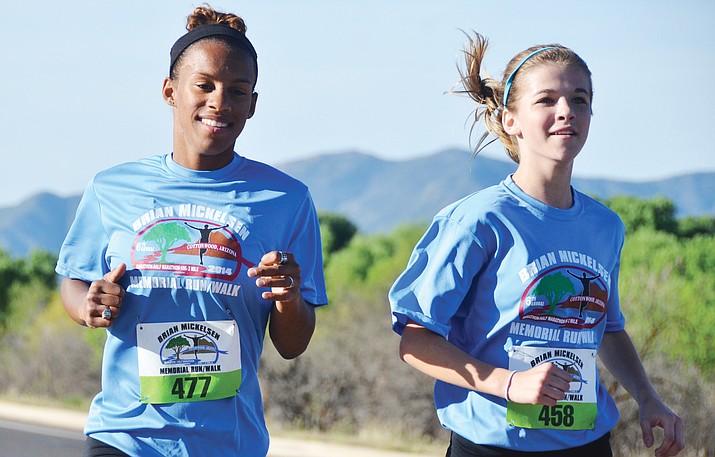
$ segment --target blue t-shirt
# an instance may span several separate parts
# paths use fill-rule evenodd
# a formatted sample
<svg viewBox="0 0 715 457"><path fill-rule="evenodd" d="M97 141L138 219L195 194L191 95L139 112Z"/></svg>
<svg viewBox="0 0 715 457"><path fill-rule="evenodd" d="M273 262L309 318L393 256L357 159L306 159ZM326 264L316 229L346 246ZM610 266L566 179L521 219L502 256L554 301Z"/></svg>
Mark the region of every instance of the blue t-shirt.
<svg viewBox="0 0 715 457"><path fill-rule="evenodd" d="M595 373L595 357L604 332L614 332L624 329L625 321L620 309L617 283L621 250L624 240L624 227L618 216L600 203L574 190L572 208L565 210L550 207L527 195L515 184L510 175L502 183L466 197L439 212L412 254L407 267L390 291L394 330L400 335L410 320L446 338L452 344L475 358L499 367L522 371L545 361L555 362L581 377L567 398L588 403L581 394L591 391L592 422L578 430L543 428L544 424L518 426L507 421L507 403L505 399L436 381L434 394L437 413L444 427L475 443L525 451L545 451L575 447L595 440L610 430L618 419L617 408ZM550 409L542 417L548 426Z"/></svg>
<svg viewBox="0 0 715 457"><path fill-rule="evenodd" d="M56 272L65 277L91 282L124 262L128 270L119 283L127 290L120 315L108 329L102 365L102 390L93 401L84 433L134 456L258 456L267 454L268 440L257 373L271 302L261 298L262 291L246 273L266 253L278 249L292 252L301 268L301 293L305 301L317 306L327 303L322 266L319 224L307 186L272 167L235 155L230 164L216 171L189 170L176 164L168 154L113 167L96 175L85 192L60 253Z"/></svg>

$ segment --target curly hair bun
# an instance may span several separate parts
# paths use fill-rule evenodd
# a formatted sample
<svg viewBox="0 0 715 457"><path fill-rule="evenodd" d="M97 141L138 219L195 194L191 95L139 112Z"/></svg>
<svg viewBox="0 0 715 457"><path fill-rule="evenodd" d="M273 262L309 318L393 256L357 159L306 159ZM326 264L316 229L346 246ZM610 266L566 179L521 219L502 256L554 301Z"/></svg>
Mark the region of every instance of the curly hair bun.
<svg viewBox="0 0 715 457"><path fill-rule="evenodd" d="M187 22L186 27L187 31L192 31L199 26L218 24L226 25L244 34L246 33L246 26L244 20L240 17L231 13L223 13L215 10L207 4L203 4L195 8L191 15L187 16Z"/></svg>

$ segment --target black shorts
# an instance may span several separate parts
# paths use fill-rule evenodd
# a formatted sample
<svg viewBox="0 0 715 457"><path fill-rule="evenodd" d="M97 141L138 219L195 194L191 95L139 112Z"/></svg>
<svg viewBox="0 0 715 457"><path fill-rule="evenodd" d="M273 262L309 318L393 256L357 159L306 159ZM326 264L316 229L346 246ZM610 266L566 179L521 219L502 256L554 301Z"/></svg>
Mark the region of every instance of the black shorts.
<svg viewBox="0 0 715 457"><path fill-rule="evenodd" d="M115 448L95 439L88 436L86 440L83 453L83 457L130 457L129 455Z"/></svg>
<svg viewBox="0 0 715 457"><path fill-rule="evenodd" d="M531 452L515 451L499 447L482 445L475 444L464 438L452 432L450 445L446 453L446 457L554 457L612 457L612 452L610 444L610 432L594 441L585 445L558 451L536 452Z"/></svg>

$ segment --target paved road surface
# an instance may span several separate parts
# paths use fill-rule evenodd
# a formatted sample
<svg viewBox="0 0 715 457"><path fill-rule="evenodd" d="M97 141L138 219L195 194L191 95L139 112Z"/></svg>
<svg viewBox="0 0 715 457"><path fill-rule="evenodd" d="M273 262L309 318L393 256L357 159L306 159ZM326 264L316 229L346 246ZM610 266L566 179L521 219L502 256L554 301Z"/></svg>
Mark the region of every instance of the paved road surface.
<svg viewBox="0 0 715 457"><path fill-rule="evenodd" d="M8 421L0 419L0 457L36 457L40 456L57 457L81 457L84 441L84 435L79 431L73 431Z"/></svg>
<svg viewBox="0 0 715 457"><path fill-rule="evenodd" d="M0 457L36 457L40 456L63 457L80 457L84 439L82 431L87 415L80 412L34 406L0 401ZM416 454L382 451L367 448L332 444L323 442L281 438L272 436L268 457L436 457L424 454Z"/></svg>

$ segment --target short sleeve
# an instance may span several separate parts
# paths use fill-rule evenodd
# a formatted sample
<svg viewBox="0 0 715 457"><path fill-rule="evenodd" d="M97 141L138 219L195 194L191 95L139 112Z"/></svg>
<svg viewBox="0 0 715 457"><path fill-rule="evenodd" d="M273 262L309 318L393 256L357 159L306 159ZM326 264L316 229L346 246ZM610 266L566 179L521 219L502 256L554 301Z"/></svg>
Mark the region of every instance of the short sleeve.
<svg viewBox="0 0 715 457"><path fill-rule="evenodd" d="M620 304L619 286L620 261L625 235L625 228L621 222L618 233L620 237L620 242L618 250L616 254L617 256L615 265L611 273L612 285L609 296L609 300L607 306L605 332L617 332L623 330L626 324L626 318L622 312Z"/></svg>
<svg viewBox="0 0 715 457"><path fill-rule="evenodd" d="M306 191L306 197L298 209L295 218L295 228L288 249L292 252L301 268L301 293L305 301L314 305L318 306L327 304L327 296L324 277L321 240L319 222L315 208L310 194Z"/></svg>
<svg viewBox="0 0 715 457"><path fill-rule="evenodd" d="M436 217L427 231L415 248L409 260L406 270L401 274L393 285L389 293L392 314L393 330L400 335L406 324L411 320L446 338L451 329L450 320L456 313L479 271L486 262L485 249L472 232L449 217Z"/></svg>
<svg viewBox="0 0 715 457"><path fill-rule="evenodd" d="M63 243L59 255L56 271L59 275L73 279L78 279L89 282L99 279L110 270L106 263L105 256L108 244L108 237L101 216L101 209L94 190L94 179L87 187L78 207L75 218Z"/></svg>

